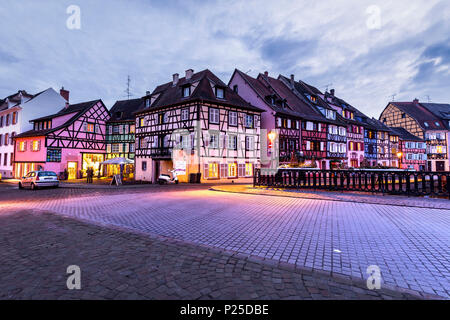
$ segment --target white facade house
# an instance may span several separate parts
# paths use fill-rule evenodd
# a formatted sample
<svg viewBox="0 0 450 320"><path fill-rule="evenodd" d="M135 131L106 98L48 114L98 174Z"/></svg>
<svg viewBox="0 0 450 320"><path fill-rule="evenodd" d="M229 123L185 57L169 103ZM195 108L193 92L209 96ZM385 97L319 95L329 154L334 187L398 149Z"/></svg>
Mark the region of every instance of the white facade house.
<svg viewBox="0 0 450 320"><path fill-rule="evenodd" d="M13 178L14 146L14 142L13 137L23 132L33 129L30 120L54 113L61 109L66 103L66 99L64 98L53 89L51 88L34 95L28 93L24 90L19 90L18 92L0 100L0 173L3 178ZM65 92L68 99L68 91L62 89L61 93Z"/></svg>

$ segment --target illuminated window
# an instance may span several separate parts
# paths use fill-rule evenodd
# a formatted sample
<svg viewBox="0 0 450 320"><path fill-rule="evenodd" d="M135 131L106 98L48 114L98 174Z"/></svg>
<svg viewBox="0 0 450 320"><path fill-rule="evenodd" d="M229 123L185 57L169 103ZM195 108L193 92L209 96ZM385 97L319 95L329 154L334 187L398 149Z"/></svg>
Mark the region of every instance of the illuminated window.
<svg viewBox="0 0 450 320"><path fill-rule="evenodd" d="M86 130L86 132L92 132L90 133L94 132L95 128L94 130L94 124L92 123L87 123Z"/></svg>
<svg viewBox="0 0 450 320"><path fill-rule="evenodd" d="M26 151L26 141L21 141L19 144L19 151L23 152Z"/></svg>
<svg viewBox="0 0 450 320"><path fill-rule="evenodd" d="M443 153L443 149L444 150L442 146L437 146L436 149L437 153Z"/></svg>
<svg viewBox="0 0 450 320"><path fill-rule="evenodd" d="M129 133L135 133L135 125L130 125Z"/></svg>
<svg viewBox="0 0 450 320"><path fill-rule="evenodd" d="M32 142L32 151L39 151L40 147L40 142L39 140L35 140L33 141Z"/></svg>
<svg viewBox="0 0 450 320"><path fill-rule="evenodd" d="M245 176L253 176L253 164L251 163L246 163L245 166Z"/></svg>
<svg viewBox="0 0 450 320"><path fill-rule="evenodd" d="M209 163L208 166L208 178L212 178L212 179L216 178L216 180L219 176L218 170L218 163Z"/></svg>
<svg viewBox="0 0 450 320"><path fill-rule="evenodd" d="M139 119L139 127L143 127L144 125L144 118L142 117L140 118Z"/></svg>
<svg viewBox="0 0 450 320"><path fill-rule="evenodd" d="M228 166L228 177L237 177L237 163L229 163Z"/></svg>

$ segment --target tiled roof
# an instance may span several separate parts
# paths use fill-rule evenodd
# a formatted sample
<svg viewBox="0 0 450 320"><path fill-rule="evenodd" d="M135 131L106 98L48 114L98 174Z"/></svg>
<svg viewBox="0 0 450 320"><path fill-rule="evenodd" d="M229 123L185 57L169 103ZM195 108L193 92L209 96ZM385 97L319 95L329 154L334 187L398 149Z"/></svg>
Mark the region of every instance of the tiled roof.
<svg viewBox="0 0 450 320"><path fill-rule="evenodd" d="M417 141L421 142L424 141L424 140L412 134L405 129L401 127L390 127L391 131L392 131L398 135L401 140L406 141Z"/></svg>
<svg viewBox="0 0 450 320"><path fill-rule="evenodd" d="M209 70L208 69L192 74L191 79L181 78L180 77L175 86L171 81L155 88L151 95L152 96L159 94L155 101L151 104L150 109L158 109L173 105L190 102L199 101L228 105L254 111L263 112L264 110L251 105L244 100L236 93L232 90L222 81ZM182 90L184 86L195 84L197 85L189 97L182 97ZM224 99L217 98L212 88L216 86L224 89ZM144 109L137 113L148 111Z"/></svg>
<svg viewBox="0 0 450 320"><path fill-rule="evenodd" d="M416 120L424 130L441 130L446 128L439 118L418 102L391 102L387 105L391 104L396 107Z"/></svg>
<svg viewBox="0 0 450 320"><path fill-rule="evenodd" d="M64 108L57 113L52 115L31 120L32 122L50 119L67 114L76 113L68 120L61 125L57 127L49 129L43 130L31 130L27 131L15 136L15 138L28 137L40 136L45 135L48 133L53 132L65 127L70 124L74 122L77 118L87 110L99 102L103 103L101 99L70 105L66 108Z"/></svg>
<svg viewBox="0 0 450 320"><path fill-rule="evenodd" d="M145 100L141 98L136 99L132 99L126 100L116 101L112 108L110 109L111 117L109 121L113 122L122 121L133 120L134 122L135 117L134 113L139 111L145 107Z"/></svg>
<svg viewBox="0 0 450 320"><path fill-rule="evenodd" d="M86 102L75 104L71 104L67 107L62 108L61 110L54 114L38 118L31 120L32 121L50 120L50 119L61 116L66 114L83 112L88 109L90 108L101 100L97 99L98 100L94 100Z"/></svg>
<svg viewBox="0 0 450 320"><path fill-rule="evenodd" d="M277 100L281 100L285 99L280 96L272 89L270 85L267 84L259 79L256 79L248 75L237 69L234 71L240 74L240 75L249 85L260 97L266 104L270 108L277 113L297 117L303 116L288 106L283 108L279 102L279 101L273 104L271 103L270 98L272 96Z"/></svg>
<svg viewBox="0 0 450 320"><path fill-rule="evenodd" d="M259 80L269 84L278 95L286 100L288 105L295 111L303 118L307 120L310 120L327 122L325 117L318 111L306 102L301 99L288 87L280 80L261 74L258 77Z"/></svg>
<svg viewBox="0 0 450 320"><path fill-rule="evenodd" d="M443 124L445 125L447 129L450 129L450 122L449 124L450 116L450 104L432 103L419 103L423 106L437 117L441 119Z"/></svg>
<svg viewBox="0 0 450 320"><path fill-rule="evenodd" d="M342 116L338 113L322 99L319 95L323 94L316 87L311 86L300 80L294 81L294 85L293 88L289 88L286 84L291 82L291 80L283 75L279 75L278 80L282 80L284 87L288 88L289 92L305 105L311 110L320 115L322 119L321 121L332 123L339 125L345 125L345 122ZM336 120L327 119L319 110L319 108L327 109L336 112ZM315 103L311 101L307 98L307 95L315 97L317 99ZM294 93L296 90L297 94Z"/></svg>

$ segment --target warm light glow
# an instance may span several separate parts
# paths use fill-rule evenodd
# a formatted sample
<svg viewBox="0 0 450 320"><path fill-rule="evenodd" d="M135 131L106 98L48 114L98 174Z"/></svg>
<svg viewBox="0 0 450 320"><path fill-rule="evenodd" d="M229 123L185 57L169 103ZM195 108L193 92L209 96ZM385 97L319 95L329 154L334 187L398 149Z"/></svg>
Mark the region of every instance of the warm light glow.
<svg viewBox="0 0 450 320"><path fill-rule="evenodd" d="M276 133L272 131L268 134L268 138L272 141L274 141L276 137Z"/></svg>
<svg viewBox="0 0 450 320"><path fill-rule="evenodd" d="M398 152L397 155L398 158L401 158L403 154L401 153L403 152Z"/></svg>

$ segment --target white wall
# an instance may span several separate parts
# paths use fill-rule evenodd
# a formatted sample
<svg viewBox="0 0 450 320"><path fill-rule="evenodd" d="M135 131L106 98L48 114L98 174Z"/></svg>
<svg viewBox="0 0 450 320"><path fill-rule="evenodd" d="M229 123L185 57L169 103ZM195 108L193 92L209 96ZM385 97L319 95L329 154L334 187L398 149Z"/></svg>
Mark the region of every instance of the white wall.
<svg viewBox="0 0 450 320"><path fill-rule="evenodd" d="M23 103L16 107L1 111L0 115L6 116L7 113L11 114L16 110L18 113L18 122L14 125L5 126L5 120L2 128L0 128L0 133L3 139L5 134L7 133L11 136L12 131L18 134L33 129L32 124L28 121L56 113L64 107L66 102L54 89L49 88L36 97L33 98ZM10 143L5 147L4 142L0 148L1 159L0 164L0 174L4 177L12 177L12 172L13 166L10 165L10 159L11 155L14 151L14 146ZM3 165L4 161L4 154L8 154L7 166Z"/></svg>

